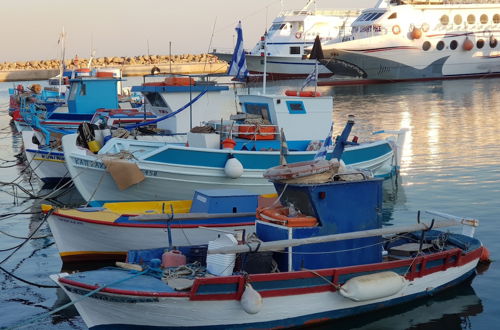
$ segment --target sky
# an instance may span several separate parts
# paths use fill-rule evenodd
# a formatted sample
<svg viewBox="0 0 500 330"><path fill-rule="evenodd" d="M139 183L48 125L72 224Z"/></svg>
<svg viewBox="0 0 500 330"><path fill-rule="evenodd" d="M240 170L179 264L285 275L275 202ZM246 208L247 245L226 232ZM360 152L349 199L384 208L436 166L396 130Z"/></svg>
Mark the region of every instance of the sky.
<svg viewBox="0 0 500 330"><path fill-rule="evenodd" d="M0 62L53 59L59 59L61 50L57 42L63 28L66 33L66 58L79 57L89 57L93 48L97 57L108 56L134 56L147 54L168 55L170 41L173 54L196 54L205 53L214 49L228 50L233 46L235 33L234 28L239 20L242 20L245 48L252 48L266 29L281 10L300 9L306 4L308 0L136 0L23 0L19 1L1 0L0 5L2 16L0 23ZM317 9L364 8L374 6L376 0L316 0Z"/></svg>

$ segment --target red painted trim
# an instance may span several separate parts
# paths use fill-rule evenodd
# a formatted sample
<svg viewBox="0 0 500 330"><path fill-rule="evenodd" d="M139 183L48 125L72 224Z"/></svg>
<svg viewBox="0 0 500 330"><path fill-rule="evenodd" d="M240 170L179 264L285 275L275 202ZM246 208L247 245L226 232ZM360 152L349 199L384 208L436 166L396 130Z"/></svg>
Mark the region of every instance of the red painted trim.
<svg viewBox="0 0 500 330"><path fill-rule="evenodd" d="M334 283L338 285L338 279L340 275L352 274L363 272L385 270L401 267L411 267L411 271L405 277L410 280L457 266L462 266L468 263L479 259L483 250L483 246L463 256L462 251L458 248L412 259L385 262L381 263L320 270L314 271L320 275L334 278ZM126 295L168 297L188 297L192 300L236 300L241 298L242 288L244 281L244 276L228 276L226 277L200 278L196 279L190 292L188 293L161 293L138 291L119 290L106 288L104 292ZM258 292L264 297L273 297L322 292L331 291L335 291L331 285L326 284L321 286L298 288L292 288L273 290L265 290ZM296 272L249 275L250 282L270 281L268 282L291 279L298 279L316 277L317 275L307 271L300 271ZM234 292L226 294L197 294L201 285L211 285L224 284L233 284L238 285L238 289ZM447 262L442 266L425 269L425 264L430 261L442 259L449 261L454 255L458 256L455 262ZM66 279L62 277L59 281L66 284L87 289L95 289L98 287ZM420 265L421 270L416 273L417 265Z"/></svg>
<svg viewBox="0 0 500 330"><path fill-rule="evenodd" d="M99 292L111 293L115 294L132 296L151 297L189 297L189 293L185 292L162 293L130 290L124 290L108 288L105 288ZM94 290L100 287L96 285L90 285L68 279L63 277L64 278L59 278L59 282L68 285L75 287L80 288L91 290Z"/></svg>
<svg viewBox="0 0 500 330"><path fill-rule="evenodd" d="M52 214L59 217L72 220L95 224L107 226L129 227L140 228L167 228L166 224L145 224L113 222L95 220L87 219L75 216L71 216L59 213L56 211ZM170 228L179 228L183 229L190 228L197 228L201 226L206 227L230 227L249 226L253 226L255 222L250 222L233 223L215 224L206 223L194 224L184 224L186 225L171 224Z"/></svg>
<svg viewBox="0 0 500 330"><path fill-rule="evenodd" d="M495 73L491 74L487 73L482 73L480 74L463 75L451 76L435 77L423 78L399 79L388 80L366 79L342 79L326 81L318 81L318 86L342 86L357 85L380 84L385 84L389 83L426 81L441 80L465 79L476 78L492 78L499 77L500 73Z"/></svg>

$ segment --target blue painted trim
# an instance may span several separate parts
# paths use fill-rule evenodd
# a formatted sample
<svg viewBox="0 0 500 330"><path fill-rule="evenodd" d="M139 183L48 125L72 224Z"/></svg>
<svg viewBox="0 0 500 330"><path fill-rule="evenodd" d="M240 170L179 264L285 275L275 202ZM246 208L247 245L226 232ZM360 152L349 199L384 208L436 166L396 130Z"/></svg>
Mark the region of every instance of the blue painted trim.
<svg viewBox="0 0 500 330"><path fill-rule="evenodd" d="M244 324L219 325L215 326L183 327L163 327L139 325L117 324L111 324L95 326L90 328L94 330L111 329L119 329L126 330L130 329L161 330L179 330L192 328L208 330L225 329L254 329L285 328L305 325L308 321L317 320L323 320L327 321L356 316L365 313L384 309L409 302L417 299L427 297L463 282L475 274L475 268L460 277L442 286L434 288L430 293L426 291L411 295L386 301L353 308L349 308L313 314L291 318L267 322L260 322Z"/></svg>
<svg viewBox="0 0 500 330"><path fill-rule="evenodd" d="M286 103L289 113L293 115L296 114L306 114L306 110L303 101L286 101ZM293 109L293 106L298 106L296 105L300 106L301 110Z"/></svg>
<svg viewBox="0 0 500 330"><path fill-rule="evenodd" d="M49 154L55 156L64 156L64 153L52 151L39 150L31 149L27 149L24 151L38 154Z"/></svg>
<svg viewBox="0 0 500 330"><path fill-rule="evenodd" d="M132 92L147 92L170 93L185 93L190 91L195 93L200 92L207 90L208 92L221 91L229 90L229 86L224 86L196 85L190 86L132 86Z"/></svg>

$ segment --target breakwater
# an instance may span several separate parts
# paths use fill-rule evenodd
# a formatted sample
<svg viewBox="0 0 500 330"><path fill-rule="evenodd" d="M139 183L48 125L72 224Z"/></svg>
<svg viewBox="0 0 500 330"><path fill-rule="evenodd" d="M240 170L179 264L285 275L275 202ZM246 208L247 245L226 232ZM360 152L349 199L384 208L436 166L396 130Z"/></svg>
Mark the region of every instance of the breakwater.
<svg viewBox="0 0 500 330"><path fill-rule="evenodd" d="M184 54L180 55L146 55L131 57L101 57L92 59L91 67L112 67L121 68L124 76L137 76L151 73L152 69L156 67L163 73L185 74L208 73L223 73L227 71L227 63L210 54ZM12 81L43 80L58 75L61 61L52 59L50 60L5 62L0 63L0 81ZM63 62L67 68L84 68L88 67L90 59L84 58L74 58Z"/></svg>

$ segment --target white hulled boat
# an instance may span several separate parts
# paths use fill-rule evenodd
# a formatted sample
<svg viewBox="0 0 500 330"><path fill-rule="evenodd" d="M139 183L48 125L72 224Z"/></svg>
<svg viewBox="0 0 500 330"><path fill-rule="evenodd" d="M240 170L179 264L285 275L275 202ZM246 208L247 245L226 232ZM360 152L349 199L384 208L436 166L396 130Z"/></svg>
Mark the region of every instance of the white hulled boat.
<svg viewBox="0 0 500 330"><path fill-rule="evenodd" d="M500 7L500 1L464 0L449 1L439 0L380 0L376 7L364 10L352 25L353 40L340 43L324 45L325 65L336 73L360 76L368 79L385 80L407 80L452 78L472 76L489 76L500 74Z"/></svg>
<svg viewBox="0 0 500 330"><path fill-rule="evenodd" d="M264 46L264 40L259 40L252 50L245 55L249 73L260 74L264 72L264 48L267 49L266 71L270 79L287 79L304 78L313 71L314 60L303 59L304 51L313 45L315 37L319 35L322 42L338 42L351 39L351 23L360 15L360 10L355 9L345 10L340 10L308 8L316 1L309 1L307 5L300 10L282 11L273 21L268 31L267 39ZM333 72L321 65L318 70L321 77L329 77ZM229 62L233 53L224 53L214 52L218 57Z"/></svg>

